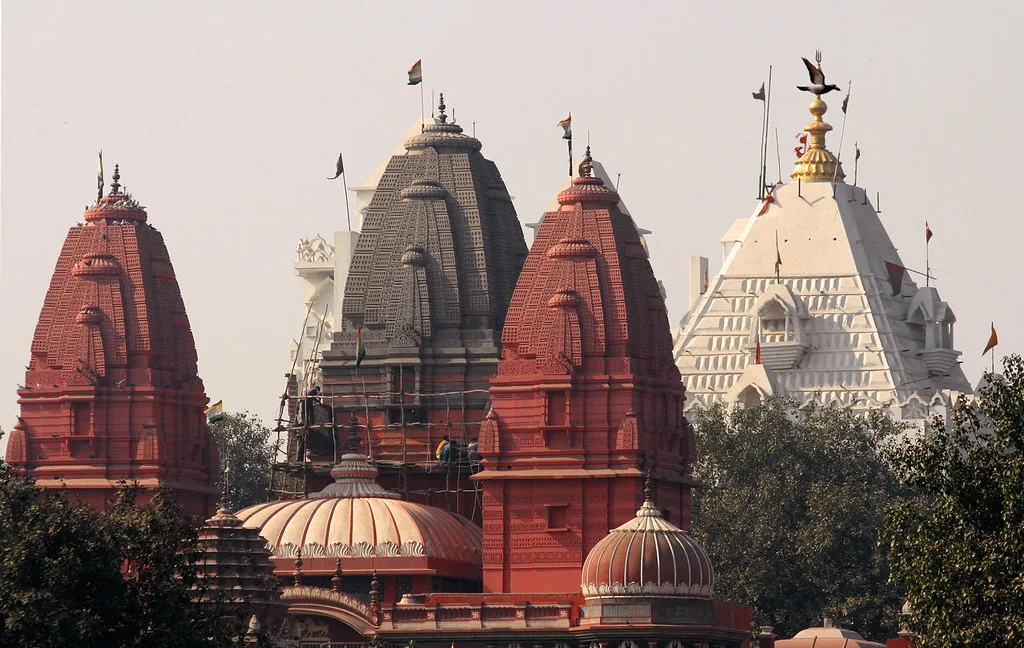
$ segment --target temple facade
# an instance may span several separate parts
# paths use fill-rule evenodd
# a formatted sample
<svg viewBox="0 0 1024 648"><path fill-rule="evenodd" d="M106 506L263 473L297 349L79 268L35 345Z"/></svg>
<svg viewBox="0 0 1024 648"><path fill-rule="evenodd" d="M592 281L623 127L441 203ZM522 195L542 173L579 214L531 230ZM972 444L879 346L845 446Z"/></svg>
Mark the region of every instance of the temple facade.
<svg viewBox="0 0 1024 648"><path fill-rule="evenodd" d="M848 183L840 161L826 148L825 137L832 127L823 121L826 105L817 94L809 106L813 118L806 128L810 141L795 167L789 183L773 185L750 217L735 221L722 240L726 254L719 274L709 279L706 259L698 258L691 263L691 306L675 337L674 355L692 398L690 406L718 403L744 406L774 395L865 410L881 407L920 430L933 415L945 416L957 398L973 393L959 363L953 335L956 315L934 285L919 286L915 271L907 269L864 188Z"/></svg>
<svg viewBox="0 0 1024 648"><path fill-rule="evenodd" d="M8 441L7 461L22 468L44 488L67 486L71 495L94 507L103 508L120 480L135 481L147 489L168 486L186 513L205 516L212 511L219 492L216 485L219 468L216 446L207 426L204 409L208 401L198 374L196 349L181 294L162 235L148 222L147 210L121 188L116 167L110 192L85 210L84 222L69 229L43 304L33 339L24 384L17 390L21 413Z"/></svg>
<svg viewBox="0 0 1024 648"><path fill-rule="evenodd" d="M488 393L492 402L480 431L481 470L471 479L483 489L483 528L439 503L429 506L386 486L372 437L376 428L355 408L333 426L345 434L343 453L330 471L333 482L301 499L283 499L238 511L239 529L254 529L267 541L288 608L293 642L309 645L344 642L426 646L588 648L739 648L751 637L748 608L714 600L714 570L706 552L688 533L690 472L696 453L683 412L685 392L673 359L665 304L634 223L618 209L619 196L594 175L589 150L572 185L558 194L559 209L546 213L510 301L501 339L502 355ZM399 260L405 273L429 266L415 257L407 249ZM330 389L332 369L325 365L325 386ZM411 184L418 192L432 184Z"/></svg>

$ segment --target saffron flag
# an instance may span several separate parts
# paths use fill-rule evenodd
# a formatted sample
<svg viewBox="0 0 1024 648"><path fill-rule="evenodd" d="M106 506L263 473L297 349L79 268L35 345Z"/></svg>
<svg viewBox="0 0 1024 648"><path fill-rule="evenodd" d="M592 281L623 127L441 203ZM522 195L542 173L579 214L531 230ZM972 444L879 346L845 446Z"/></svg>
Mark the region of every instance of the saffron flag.
<svg viewBox="0 0 1024 648"><path fill-rule="evenodd" d="M765 89L764 83L763 82L760 88L757 92L752 93L753 99L758 100L764 102L766 98Z"/></svg>
<svg viewBox="0 0 1024 648"><path fill-rule="evenodd" d="M759 333L756 340L755 353L755 364L761 364L761 351L760 336Z"/></svg>
<svg viewBox="0 0 1024 648"><path fill-rule="evenodd" d="M892 290L892 296L897 296L901 294L902 290L902 283L906 268L900 265L887 261L885 263Z"/></svg>
<svg viewBox="0 0 1024 648"><path fill-rule="evenodd" d="M850 90L848 90L841 105L841 109L845 116L846 112L847 113L850 96Z"/></svg>
<svg viewBox="0 0 1024 648"><path fill-rule="evenodd" d="M422 81L422 69L421 60L417 60L408 71L408 85L419 85Z"/></svg>
<svg viewBox="0 0 1024 648"><path fill-rule="evenodd" d="M926 222L926 228L925 232L926 238L926 243L930 242L931 239L933 235L933 233L927 221Z"/></svg>
<svg viewBox="0 0 1024 648"><path fill-rule="evenodd" d="M702 294L707 293L709 286L709 274L708 269L705 269L703 276L703 281Z"/></svg>
<svg viewBox="0 0 1024 648"><path fill-rule="evenodd" d="M97 200L101 199L103 197L104 181L102 151L99 151L98 158L97 188L98 191Z"/></svg>
<svg viewBox="0 0 1024 648"><path fill-rule="evenodd" d="M572 139L571 122L571 111L567 118L557 123L557 126L561 127L564 131L563 135L563 139L570 140Z"/></svg>
<svg viewBox="0 0 1024 648"><path fill-rule="evenodd" d="M223 410L223 401L220 400L205 409L208 424L209 423L214 423L221 420L225 417Z"/></svg>
<svg viewBox="0 0 1024 648"><path fill-rule="evenodd" d="M332 180L336 179L344 173L343 162L342 154L340 152L336 165L336 175L332 177L328 177L327 179Z"/></svg>
<svg viewBox="0 0 1024 648"><path fill-rule="evenodd" d="M986 345L982 355L989 352L992 349L998 344L998 338L996 330L994 327L994 323L992 323L990 337Z"/></svg>
<svg viewBox="0 0 1024 648"><path fill-rule="evenodd" d="M361 336L361 324L357 325L356 338L356 367L359 366L365 357L366 353L365 347L362 343Z"/></svg>

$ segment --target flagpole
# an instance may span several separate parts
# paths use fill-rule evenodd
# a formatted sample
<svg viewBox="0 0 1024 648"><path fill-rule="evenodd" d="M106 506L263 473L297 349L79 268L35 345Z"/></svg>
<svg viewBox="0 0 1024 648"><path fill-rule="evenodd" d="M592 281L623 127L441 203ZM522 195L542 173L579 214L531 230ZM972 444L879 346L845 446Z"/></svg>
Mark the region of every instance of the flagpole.
<svg viewBox="0 0 1024 648"><path fill-rule="evenodd" d="M930 243L929 237L926 236L926 274L925 272L926 280L926 288L930 285ZM928 229L928 225L926 221L926 230Z"/></svg>
<svg viewBox="0 0 1024 648"><path fill-rule="evenodd" d="M342 176L345 199L346 211L346 217L347 221L348 231L352 232L351 225L351 218L347 185L347 182L344 171L342 171Z"/></svg>
<svg viewBox="0 0 1024 648"><path fill-rule="evenodd" d="M421 80L419 84L420 88L421 100L421 133L425 132L425 120L424 97L423 84Z"/></svg>
<svg viewBox="0 0 1024 648"><path fill-rule="evenodd" d="M778 130L775 126L775 133L777 153L778 171L778 181L781 185L781 177L782 173L781 168L781 157L779 141Z"/></svg>
<svg viewBox="0 0 1024 648"><path fill-rule="evenodd" d="M844 117L843 118L843 123L841 129L841 135L838 153L838 158L834 173L833 182L834 184L836 182L838 173L840 167L843 143L845 135L845 130L847 118L847 110L843 110ZM849 97L852 90L852 81L851 79L848 85L847 97ZM854 186L856 186L856 170L857 162L855 159L855 165Z"/></svg>
<svg viewBox="0 0 1024 648"><path fill-rule="evenodd" d="M757 191L758 200L762 200L764 196L764 189L765 181L764 174L765 164L764 159L765 153L764 140L766 136L767 112L767 103L766 99L762 97L762 123L760 131L759 154L759 168L758 193ZM762 91L766 87L762 84Z"/></svg>
<svg viewBox="0 0 1024 648"><path fill-rule="evenodd" d="M769 65L769 72L768 85L765 106L765 116L762 161L762 198L765 194L767 179L766 163L767 155L767 151L769 135L768 126L770 119L770 107L772 79L772 65Z"/></svg>

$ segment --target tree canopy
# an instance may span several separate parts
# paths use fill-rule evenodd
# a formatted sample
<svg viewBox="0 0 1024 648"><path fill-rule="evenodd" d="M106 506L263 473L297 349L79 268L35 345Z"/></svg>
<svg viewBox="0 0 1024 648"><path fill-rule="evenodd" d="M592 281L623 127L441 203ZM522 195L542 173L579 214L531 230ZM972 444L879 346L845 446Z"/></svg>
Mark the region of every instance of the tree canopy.
<svg viewBox="0 0 1024 648"><path fill-rule="evenodd" d="M13 467L0 462L0 645L13 647L120 646L174 647L231 645L229 634L236 628L222 618L226 611L216 604L200 604L193 601L193 587L197 585L196 564L200 557L195 529L165 491L158 492L149 505L137 506L138 487L124 485L106 513L72 502L63 491L38 488L32 478L22 478Z"/></svg>
<svg viewBox="0 0 1024 648"><path fill-rule="evenodd" d="M912 498L892 506L888 513L887 539L893 576L905 585L912 612L911 627L919 633L921 646L1024 646L1024 438L1024 362L1017 354L1003 359L1003 377L987 374L988 386L981 389L976 402L955 408L950 426L937 419L929 433L894 449L892 460L902 479L918 493Z"/></svg>
<svg viewBox="0 0 1024 648"><path fill-rule="evenodd" d="M902 496L898 481L881 454L880 446L900 433L900 427L879 411L866 417L840 407L801 406L790 400L773 399L757 406L729 411L720 405L691 415L701 453L694 474L700 485L693 498L693 534L708 551L716 572L716 598L750 604L755 625L773 625L778 636L789 637L804 628L821 625L824 617L880 641L896 632L903 598L889 581L886 557L879 544L885 505Z"/></svg>
<svg viewBox="0 0 1024 648"><path fill-rule="evenodd" d="M270 475L276 452L270 441L271 432L257 416L246 411L239 413L226 413L222 419L209 425L217 443L220 458L221 472L219 484L223 494L222 505L233 511L267 501Z"/></svg>

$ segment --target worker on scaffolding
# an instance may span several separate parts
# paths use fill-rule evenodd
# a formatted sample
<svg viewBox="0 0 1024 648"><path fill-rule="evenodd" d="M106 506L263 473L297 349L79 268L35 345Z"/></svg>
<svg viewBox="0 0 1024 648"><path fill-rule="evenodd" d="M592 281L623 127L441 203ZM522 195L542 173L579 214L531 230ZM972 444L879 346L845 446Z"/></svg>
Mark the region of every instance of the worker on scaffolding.
<svg viewBox="0 0 1024 648"><path fill-rule="evenodd" d="M478 439L475 437L468 442L466 449L466 455L468 460L472 463L476 463L480 461L480 457L478 451Z"/></svg>
<svg viewBox="0 0 1024 648"><path fill-rule="evenodd" d="M449 460L451 449L451 444L449 435L445 435L438 445L435 451L435 457L443 463L447 463Z"/></svg>
<svg viewBox="0 0 1024 648"><path fill-rule="evenodd" d="M304 402L304 420L306 424L316 424L316 405L324 406L326 410L326 422L333 422L333 411L324 405L322 397L322 391L320 385L314 385L307 393Z"/></svg>

